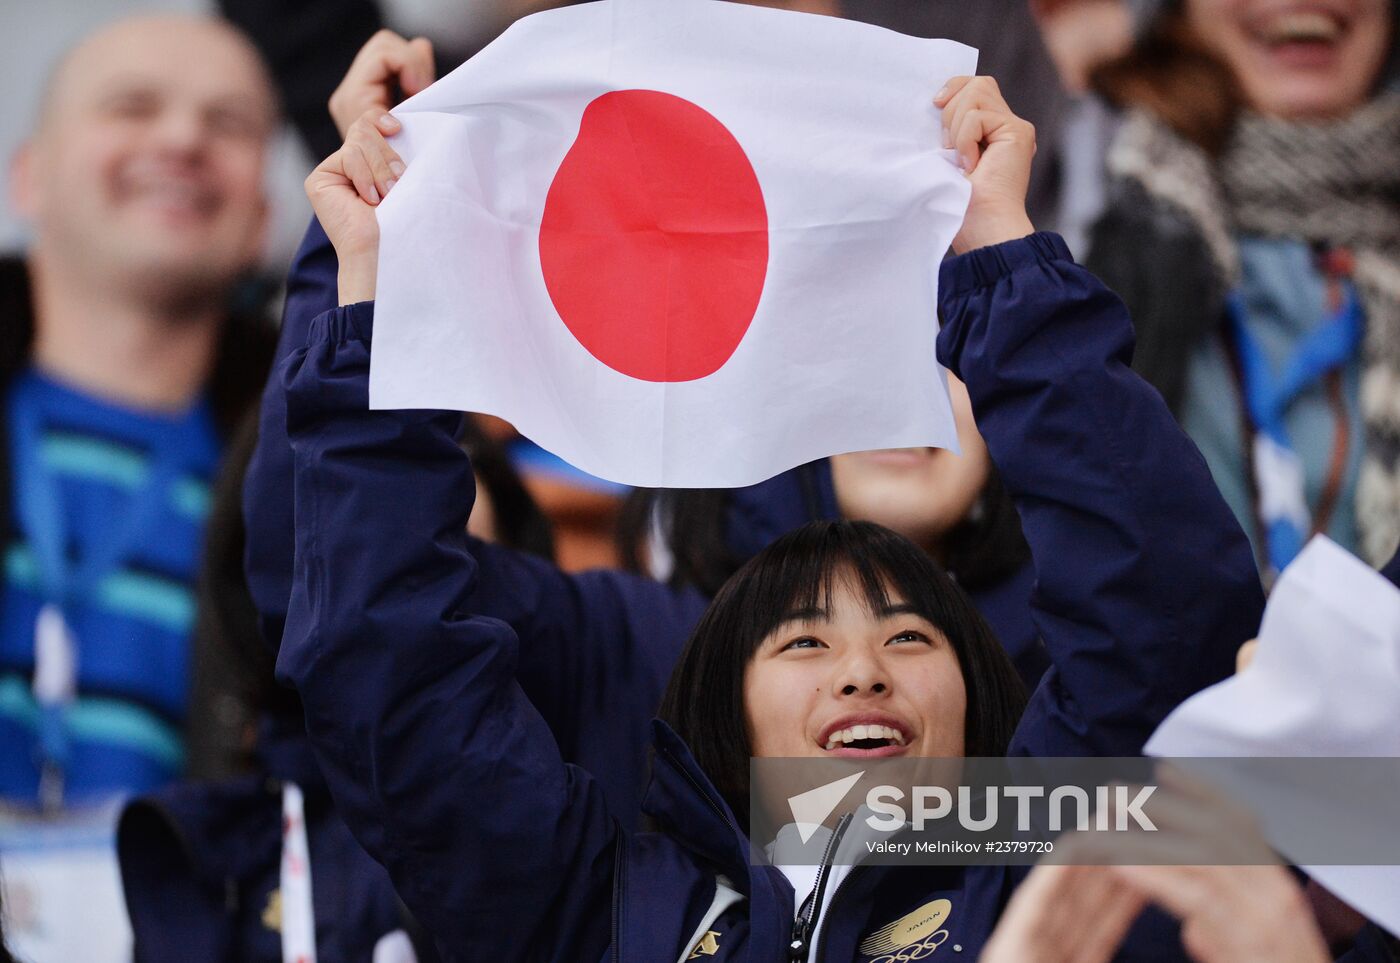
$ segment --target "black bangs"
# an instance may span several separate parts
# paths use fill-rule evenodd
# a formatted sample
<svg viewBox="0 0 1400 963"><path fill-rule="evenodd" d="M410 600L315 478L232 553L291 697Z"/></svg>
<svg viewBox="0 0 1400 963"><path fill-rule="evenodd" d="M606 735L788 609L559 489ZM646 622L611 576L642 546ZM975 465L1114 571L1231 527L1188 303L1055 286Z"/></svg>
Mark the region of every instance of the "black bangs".
<svg viewBox="0 0 1400 963"><path fill-rule="evenodd" d="M828 609L834 592L844 586L859 589L872 613L878 615L898 601L945 633L958 659L967 690L966 755L999 756L1004 753L1025 701L1023 684L998 640L958 585L925 552L904 537L870 522L816 521L784 535L742 566L721 588L694 631L671 678L659 715L686 741L696 759L739 818L746 819L750 746L743 683L747 666L764 639L792 617L820 618Z"/></svg>
<svg viewBox="0 0 1400 963"><path fill-rule="evenodd" d="M941 576L926 554L895 533L870 523L851 522L842 524L822 523L811 524L774 543L761 565L750 564L753 584L744 634L754 640L750 655L766 637L787 619L807 616L828 617L833 595L845 587L857 591L873 616L890 608L892 596L898 596L945 632L949 630L928 607L919 604L919 596L927 593L927 585Z"/></svg>

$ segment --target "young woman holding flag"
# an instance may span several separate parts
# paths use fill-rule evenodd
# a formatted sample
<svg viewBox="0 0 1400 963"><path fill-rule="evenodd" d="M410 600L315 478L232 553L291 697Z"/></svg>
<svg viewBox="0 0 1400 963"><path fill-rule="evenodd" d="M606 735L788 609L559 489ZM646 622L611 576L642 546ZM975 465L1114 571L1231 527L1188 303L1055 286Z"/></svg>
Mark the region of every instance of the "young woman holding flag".
<svg viewBox="0 0 1400 963"><path fill-rule="evenodd" d="M511 589L464 534L471 465L452 440L457 416L437 411L366 411L377 234L371 202L392 186L396 157L369 116L308 180L308 192L339 257L339 307L321 314L283 370L295 470L297 572L278 669L302 694L309 733L340 811L363 846L387 867L404 902L446 949L465 959L752 959L863 959L866 934L936 898L953 904L939 939L975 959L1020 873L1006 868L872 870L810 901L780 869L749 865L742 778L749 755L1133 754L1165 714L1189 694L1229 673L1235 649L1254 632L1262 602L1248 546L1195 451L1153 391L1127 370L1132 330L1119 300L1074 264L1057 237L1034 234L1023 210L1034 132L1010 112L990 78L959 78L936 99L974 188L966 222L942 271L940 359L966 383L983 438L1021 514L1037 572L1032 611L1053 665L1017 722L1021 686L981 617L924 551L878 526L828 522L799 530L762 552L719 593L679 660L663 722L654 727L655 770L645 809L661 832L636 834L621 827L589 772L564 762L546 714L522 692L521 644L511 620L482 615L481 598ZM559 686L626 702L631 678L574 675L561 666ZM854 725L880 725L879 746L849 745L844 731ZM1175 958L1171 947L1137 941L1138 958Z"/></svg>
<svg viewBox="0 0 1400 963"><path fill-rule="evenodd" d="M475 597L478 613L507 620L521 640L521 685L546 715L565 758L591 770L616 816L629 826L636 822L645 780L650 723L686 638L723 580L773 539L811 520L848 518L875 521L910 538L933 555L968 594L1014 662L1028 688L1034 688L1047 666L1046 650L1031 615L1030 598L1035 578L1016 513L975 425L966 389L953 376L950 385L963 455L933 449L849 454L813 462L751 487L720 492L680 492L664 506L663 551L675 559L668 585L618 570L572 575L504 548L472 542L484 576ZM269 640L280 640L293 578L292 456L286 433L286 389L274 375L264 396L257 449L250 466L244 501L249 586ZM332 113L343 132L363 116L382 124L384 134L397 129L386 113L398 92L415 93L432 80L432 52L423 39L410 41L383 31L367 44L330 103ZM338 259L320 224L314 220L291 271L278 355L281 362L304 345L313 318L337 305ZM641 503L628 539L633 547L645 538L653 512ZM1229 559L1205 558L1202 578L1228 578ZM1215 632L1215 613L1200 612L1195 631ZM395 173L381 163L382 193ZM578 678L597 679L597 685L572 685Z"/></svg>

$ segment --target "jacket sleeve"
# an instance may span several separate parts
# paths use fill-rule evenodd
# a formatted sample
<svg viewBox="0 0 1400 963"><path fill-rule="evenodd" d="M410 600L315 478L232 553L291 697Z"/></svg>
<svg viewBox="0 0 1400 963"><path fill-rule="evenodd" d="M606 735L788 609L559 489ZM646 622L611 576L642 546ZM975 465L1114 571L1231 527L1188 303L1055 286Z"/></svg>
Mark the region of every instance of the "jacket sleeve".
<svg viewBox="0 0 1400 963"><path fill-rule="evenodd" d="M472 551L481 565L472 601L474 612L507 621L521 641L520 681L530 699L543 710L565 758L590 770L601 785L616 816L630 827L638 818L647 762L648 728L679 652L705 604L695 591L677 591L652 580L613 570L570 575L549 563L507 548L471 541ZM289 278L277 364L262 397L257 444L244 482L243 509L246 524L245 571L265 638L276 648L282 638L293 577L294 531L292 449L287 436L288 390L277 373L306 341L314 318L338 306L336 254L318 222L313 219L294 261Z"/></svg>
<svg viewBox="0 0 1400 963"><path fill-rule="evenodd" d="M305 345L312 318L338 306L338 265L333 246L314 217L294 258L288 280L280 334L272 371L261 399L257 440L248 466L243 489L243 511L245 526L244 571L265 640L275 649L282 637L292 580L293 556L292 452L286 435L287 398L278 373L289 356Z"/></svg>
<svg viewBox="0 0 1400 963"><path fill-rule="evenodd" d="M452 953L463 959L599 959L608 942L612 875L619 832L591 775L563 762L550 730L516 682L519 643L509 624L473 611L470 603L481 576L463 530L475 493L470 462L455 440L459 416L436 411L367 411L371 305L359 304L326 312L312 324L305 350L289 357L283 372L295 476L296 573L277 673L302 695L307 731L338 808L361 845L385 866L410 912Z"/></svg>
<svg viewBox="0 0 1400 963"><path fill-rule="evenodd" d="M944 325L938 340L939 359L968 386L977 424L1021 514L1037 577L1031 606L1053 665L1035 692L1013 742L1013 753L1047 755L1136 755L1161 720L1186 697L1232 673L1235 650L1256 632L1264 605L1249 543L1214 485L1203 458L1175 422L1158 393L1129 369L1134 335L1123 303L1097 279L1076 264L1057 235L1040 234L954 257L943 265L940 283Z"/></svg>

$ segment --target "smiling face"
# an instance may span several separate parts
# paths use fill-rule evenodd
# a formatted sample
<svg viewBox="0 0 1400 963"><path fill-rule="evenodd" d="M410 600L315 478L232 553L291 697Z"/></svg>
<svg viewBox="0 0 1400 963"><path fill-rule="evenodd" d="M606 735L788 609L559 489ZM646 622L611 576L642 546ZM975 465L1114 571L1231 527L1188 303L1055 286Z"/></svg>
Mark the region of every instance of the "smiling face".
<svg viewBox="0 0 1400 963"><path fill-rule="evenodd" d="M751 747L755 757L817 757L962 756L967 702L964 679L956 654L943 632L893 593L885 604L869 599L852 573L837 573L822 607L793 612L760 642L745 673L743 689Z"/></svg>
<svg viewBox="0 0 1400 963"><path fill-rule="evenodd" d="M124 21L95 35L72 52L56 72L45 102L40 127L17 161L12 191L18 208L32 222L38 256L64 260L112 280L203 289L224 285L256 261L265 217L263 175L266 144L276 116L270 86L252 48L231 29L208 19L165 17Z"/></svg>
<svg viewBox="0 0 1400 963"><path fill-rule="evenodd" d="M1005 752L1024 705L1024 688L1013 664L967 596L928 553L903 536L868 521L814 521L784 535L762 550L721 586L679 658L658 714L689 746L692 756L739 819L749 813L749 767L753 757L999 756Z"/></svg>
<svg viewBox="0 0 1400 963"><path fill-rule="evenodd" d="M1232 67L1251 106L1260 113L1287 119L1319 120L1343 116L1370 98L1391 42L1391 0L1186 0L1186 20L1197 35Z"/></svg>

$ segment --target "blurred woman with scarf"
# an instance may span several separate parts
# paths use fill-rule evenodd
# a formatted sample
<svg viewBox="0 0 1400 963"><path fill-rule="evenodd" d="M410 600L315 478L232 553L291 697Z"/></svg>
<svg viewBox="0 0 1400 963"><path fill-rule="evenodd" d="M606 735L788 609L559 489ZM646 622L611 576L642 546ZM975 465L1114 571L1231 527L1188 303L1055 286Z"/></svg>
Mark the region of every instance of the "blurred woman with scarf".
<svg viewBox="0 0 1400 963"><path fill-rule="evenodd" d="M1131 53L1096 70L1093 83L1126 112L1108 153L1108 206L1093 231L1087 265L1125 299L1138 329L1135 367L1160 390L1210 464L1213 476L1249 534L1266 575L1282 569L1313 532L1321 531L1379 566L1400 543L1400 128L1400 94L1395 89L1393 0L1170 0L1165 4L1137 4L1143 28Z"/></svg>

